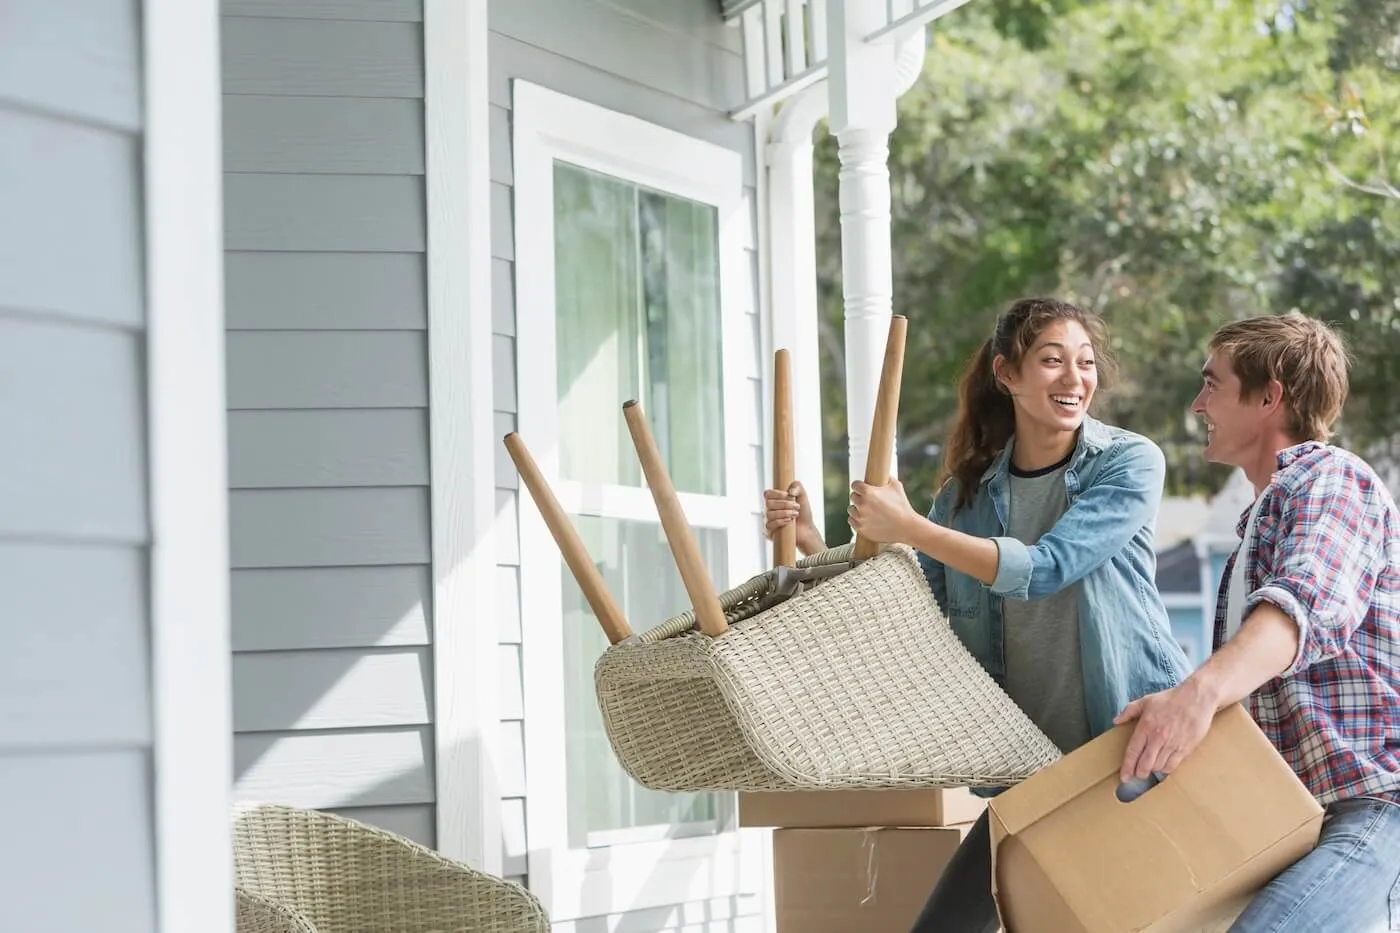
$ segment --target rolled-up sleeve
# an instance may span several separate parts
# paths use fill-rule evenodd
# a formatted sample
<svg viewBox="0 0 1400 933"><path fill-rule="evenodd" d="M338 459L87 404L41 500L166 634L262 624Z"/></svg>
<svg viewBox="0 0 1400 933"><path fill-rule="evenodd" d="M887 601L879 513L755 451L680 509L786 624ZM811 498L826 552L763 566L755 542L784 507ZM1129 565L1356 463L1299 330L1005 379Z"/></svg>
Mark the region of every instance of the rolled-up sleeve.
<svg viewBox="0 0 1400 933"><path fill-rule="evenodd" d="M1030 548L1022 542L1014 538L1002 536L992 538L998 549L998 562L996 576L989 588L996 594L1013 598L1026 599L1033 573L1033 565Z"/></svg>
<svg viewBox="0 0 1400 933"><path fill-rule="evenodd" d="M1292 619L1298 628L1298 649L1286 674L1293 674L1342 653L1355 630L1364 622L1376 580L1376 570L1382 558L1375 511L1349 471L1328 471L1282 492L1273 552L1259 587L1247 596L1244 615L1268 601Z"/></svg>
<svg viewBox="0 0 1400 933"><path fill-rule="evenodd" d="M1127 545L1134 535L1154 520L1160 505L1165 475L1165 460L1158 446L1141 437L1107 452L1105 465L1050 530L1031 546L1010 537L993 537L999 551L997 575L988 588L1001 597L1024 600L1039 599L1062 590L1102 566Z"/></svg>

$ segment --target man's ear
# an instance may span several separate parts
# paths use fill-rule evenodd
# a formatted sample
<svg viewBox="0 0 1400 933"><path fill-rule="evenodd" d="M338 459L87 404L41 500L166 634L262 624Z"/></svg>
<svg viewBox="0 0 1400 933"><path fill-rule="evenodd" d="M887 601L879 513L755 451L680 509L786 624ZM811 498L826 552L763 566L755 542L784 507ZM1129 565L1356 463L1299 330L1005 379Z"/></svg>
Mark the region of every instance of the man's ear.
<svg viewBox="0 0 1400 933"><path fill-rule="evenodd" d="M1284 398L1284 389L1280 381L1271 378L1266 384L1261 393L1261 403L1266 412L1270 412L1282 406Z"/></svg>

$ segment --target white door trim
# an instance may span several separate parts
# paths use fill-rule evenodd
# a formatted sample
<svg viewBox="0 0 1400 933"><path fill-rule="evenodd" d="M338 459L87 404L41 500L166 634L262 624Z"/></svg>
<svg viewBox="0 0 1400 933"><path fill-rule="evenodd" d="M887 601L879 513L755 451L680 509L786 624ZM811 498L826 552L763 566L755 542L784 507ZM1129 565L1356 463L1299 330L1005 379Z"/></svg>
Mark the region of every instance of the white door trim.
<svg viewBox="0 0 1400 933"><path fill-rule="evenodd" d="M145 263L147 314L147 395L150 508L150 595L154 728L153 769L158 929L164 933L231 933L233 880L229 823L232 774L223 276L221 95L218 0L146 0L143 6Z"/></svg>
<svg viewBox="0 0 1400 933"><path fill-rule="evenodd" d="M496 667L499 655L495 603L495 438L493 424L487 3L456 0L424 0L430 460L433 597L431 617L434 665L434 714L437 847L443 854L499 876L502 863L500 797L497 777L499 720Z"/></svg>

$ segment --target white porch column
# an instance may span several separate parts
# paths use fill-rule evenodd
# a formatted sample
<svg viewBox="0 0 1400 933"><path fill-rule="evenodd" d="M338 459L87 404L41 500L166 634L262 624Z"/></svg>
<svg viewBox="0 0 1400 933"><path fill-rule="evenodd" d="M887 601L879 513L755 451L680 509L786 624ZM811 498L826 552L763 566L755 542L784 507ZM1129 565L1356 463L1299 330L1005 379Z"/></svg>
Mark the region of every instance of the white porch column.
<svg viewBox="0 0 1400 933"><path fill-rule="evenodd" d="M849 469L851 479L864 477L872 419L892 305L891 197L888 164L888 138L896 123L897 82L894 46L888 43L867 44L863 39L886 24L885 0L828 0L830 129L839 140L839 197L841 226Z"/></svg>
<svg viewBox="0 0 1400 933"><path fill-rule="evenodd" d="M772 125L766 153L769 172L770 269L773 347L791 350L796 477L806 488L818 529L825 535L824 516L822 420L814 202L813 137L817 122L827 114L827 91L824 82L806 89L784 103Z"/></svg>

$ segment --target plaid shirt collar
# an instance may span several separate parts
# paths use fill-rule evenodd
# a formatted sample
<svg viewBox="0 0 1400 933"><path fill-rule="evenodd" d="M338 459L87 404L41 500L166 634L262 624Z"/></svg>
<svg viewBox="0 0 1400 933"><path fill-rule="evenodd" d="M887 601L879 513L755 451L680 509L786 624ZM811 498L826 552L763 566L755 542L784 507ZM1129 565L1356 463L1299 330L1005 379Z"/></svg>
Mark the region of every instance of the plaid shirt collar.
<svg viewBox="0 0 1400 933"><path fill-rule="evenodd" d="M1276 472L1284 470L1303 456L1324 446L1320 441L1307 441L1287 448L1278 452L1276 460ZM1236 531L1236 536L1243 540L1247 526L1249 516L1255 502L1260 497L1256 496L1242 512L1237 520Z"/></svg>

